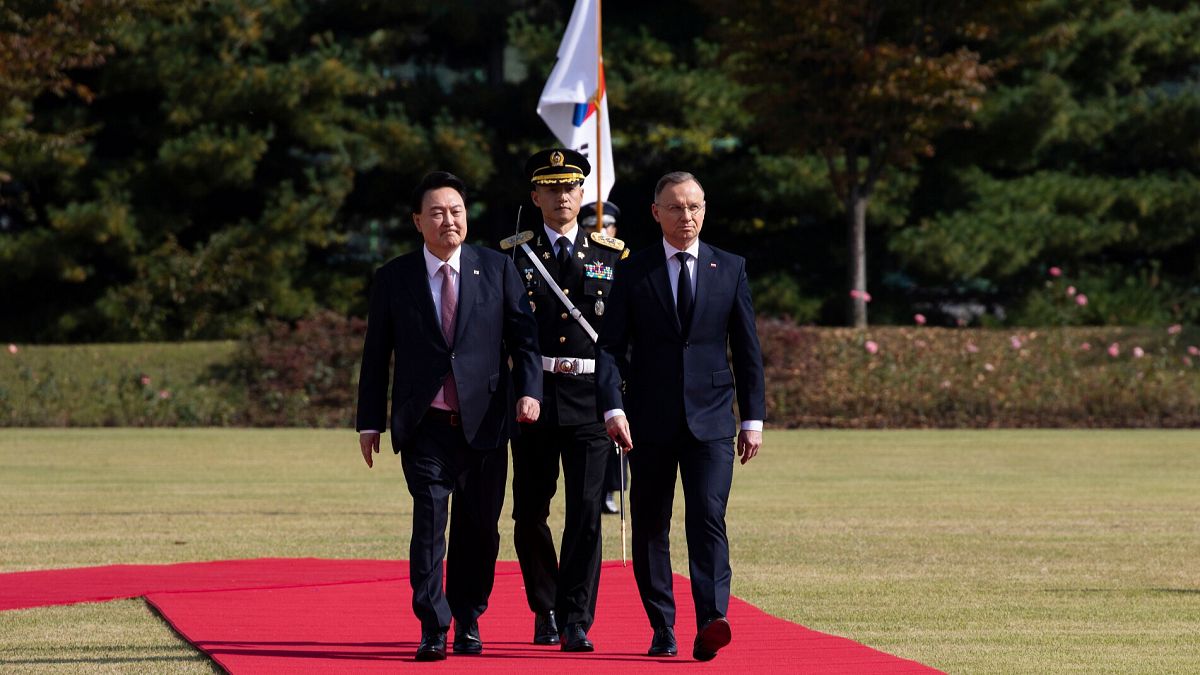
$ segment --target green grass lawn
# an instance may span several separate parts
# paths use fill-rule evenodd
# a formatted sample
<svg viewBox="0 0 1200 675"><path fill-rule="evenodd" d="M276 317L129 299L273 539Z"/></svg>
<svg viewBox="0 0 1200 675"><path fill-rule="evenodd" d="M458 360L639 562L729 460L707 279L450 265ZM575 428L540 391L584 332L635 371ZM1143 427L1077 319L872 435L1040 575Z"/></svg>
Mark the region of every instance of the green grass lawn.
<svg viewBox="0 0 1200 675"><path fill-rule="evenodd" d="M1200 657L1200 436L1194 431L776 431L767 433L764 452L748 466L737 466L729 511L735 594L776 615L956 673L1137 672L1196 672ZM0 429L0 572L119 563L152 563L273 556L400 558L406 554L410 511L398 460L390 454L371 471L362 463L353 431L160 429ZM1 671L214 672L210 663L177 638L139 599L118 602L0 612ZM605 519L605 558L619 558L619 522ZM506 504L500 557L515 559ZM677 572L686 572L681 523L675 544Z"/></svg>

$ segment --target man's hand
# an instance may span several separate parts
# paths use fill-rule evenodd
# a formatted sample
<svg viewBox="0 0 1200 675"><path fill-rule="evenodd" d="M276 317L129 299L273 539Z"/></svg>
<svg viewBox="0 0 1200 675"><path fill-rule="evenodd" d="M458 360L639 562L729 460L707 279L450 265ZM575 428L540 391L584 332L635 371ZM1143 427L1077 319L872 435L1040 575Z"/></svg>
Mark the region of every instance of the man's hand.
<svg viewBox="0 0 1200 675"><path fill-rule="evenodd" d="M523 396L517 402L516 411L517 421L520 423L532 423L536 422L540 415L540 403L538 400L528 396Z"/></svg>
<svg viewBox="0 0 1200 675"><path fill-rule="evenodd" d="M631 451L633 446L629 427L626 416L622 415L615 415L607 420L605 423L607 434L618 446L625 454Z"/></svg>
<svg viewBox="0 0 1200 675"><path fill-rule="evenodd" d="M761 431L749 430L743 430L739 432L737 443L737 453L741 458L741 464L745 464L756 456L762 444L762 435Z"/></svg>
<svg viewBox="0 0 1200 675"><path fill-rule="evenodd" d="M360 433L360 445L362 453L368 467L373 467L373 462L372 453L379 453L380 445L380 433Z"/></svg>

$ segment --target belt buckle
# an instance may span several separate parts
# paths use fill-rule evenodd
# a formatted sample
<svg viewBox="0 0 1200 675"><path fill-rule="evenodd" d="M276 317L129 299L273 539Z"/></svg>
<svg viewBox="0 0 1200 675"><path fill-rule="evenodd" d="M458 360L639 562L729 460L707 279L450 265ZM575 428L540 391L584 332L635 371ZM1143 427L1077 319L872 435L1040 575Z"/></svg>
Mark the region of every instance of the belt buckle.
<svg viewBox="0 0 1200 675"><path fill-rule="evenodd" d="M559 373L570 374L574 374L576 367L574 359L560 359L557 364Z"/></svg>

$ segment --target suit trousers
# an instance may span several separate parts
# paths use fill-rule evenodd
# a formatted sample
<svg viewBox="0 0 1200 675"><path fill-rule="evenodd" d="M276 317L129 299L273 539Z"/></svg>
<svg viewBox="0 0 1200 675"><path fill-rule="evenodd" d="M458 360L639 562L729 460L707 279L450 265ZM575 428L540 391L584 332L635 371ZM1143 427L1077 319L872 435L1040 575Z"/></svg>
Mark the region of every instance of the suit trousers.
<svg viewBox="0 0 1200 675"><path fill-rule="evenodd" d="M674 627L675 617L669 535L677 472L681 480L685 502L685 528L692 592L698 628L709 620L727 615L730 591L731 573L725 518L733 471L734 447L732 438L713 441L699 441L685 428L681 428L673 440L667 443L638 442L629 454L631 470L630 503L632 526L632 559L636 581L651 627Z"/></svg>
<svg viewBox="0 0 1200 675"><path fill-rule="evenodd" d="M503 503L508 461L506 445L489 451L469 447L460 426L450 426L427 418L419 422L410 445L401 451L402 466L409 491L413 499L413 523L410 547L410 578L413 610L425 630L435 629L448 630L451 618L463 625L473 622L485 611L493 585L499 545L498 522ZM446 529L449 520L449 544L447 556ZM443 593L443 563L445 559L445 589Z"/></svg>
<svg viewBox="0 0 1200 675"><path fill-rule="evenodd" d="M513 494L514 542L523 576L529 606L535 612L555 611L560 625L580 622L588 629L594 620L601 559L601 509L604 475L609 454L616 451L601 422L580 425L563 426L541 423L521 426L521 435L513 441ZM551 501L556 492L560 458L564 477L565 517L560 556L556 559L553 537L547 523Z"/></svg>

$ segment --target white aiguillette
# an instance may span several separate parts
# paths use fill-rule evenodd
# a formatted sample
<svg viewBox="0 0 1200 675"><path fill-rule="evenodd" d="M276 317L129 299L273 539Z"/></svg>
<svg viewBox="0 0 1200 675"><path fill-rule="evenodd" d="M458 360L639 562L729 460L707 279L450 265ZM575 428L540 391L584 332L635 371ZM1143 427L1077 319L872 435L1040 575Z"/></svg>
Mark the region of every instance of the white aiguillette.
<svg viewBox="0 0 1200 675"><path fill-rule="evenodd" d="M581 311L576 308L546 269L533 251L528 245L529 241L533 239L534 235L532 231L524 231L509 237L501 241L501 248L506 251L519 246L524 252L550 288L563 304L572 318L576 320L589 336L593 343L597 340L597 333L582 315Z"/></svg>

